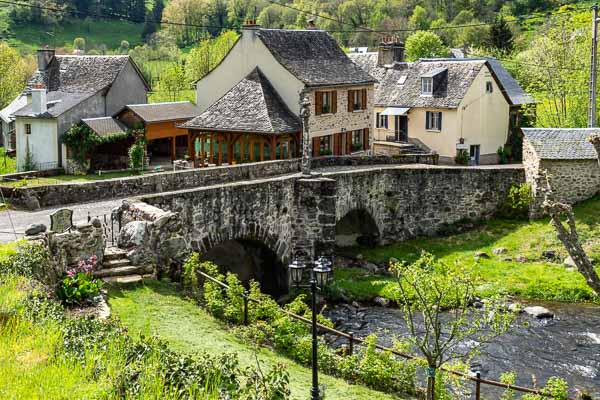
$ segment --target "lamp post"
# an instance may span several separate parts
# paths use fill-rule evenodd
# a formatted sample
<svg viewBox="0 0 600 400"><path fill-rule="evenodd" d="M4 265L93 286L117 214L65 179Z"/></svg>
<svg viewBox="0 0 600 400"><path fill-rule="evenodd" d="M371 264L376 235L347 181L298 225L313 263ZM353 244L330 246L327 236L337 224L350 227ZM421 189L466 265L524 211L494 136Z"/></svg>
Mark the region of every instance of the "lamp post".
<svg viewBox="0 0 600 400"><path fill-rule="evenodd" d="M318 289L323 289L327 284L332 270L331 266L332 262L328 259L324 257L320 257L314 262L309 265L301 260L295 259L290 263L289 268L290 276L292 281L297 287L301 287L304 270L308 268L310 275L309 286L311 291L312 331L312 377L311 400L320 400L320 394L318 380L318 363L317 358L318 354L317 349L318 344L317 335L317 302L316 297Z"/></svg>

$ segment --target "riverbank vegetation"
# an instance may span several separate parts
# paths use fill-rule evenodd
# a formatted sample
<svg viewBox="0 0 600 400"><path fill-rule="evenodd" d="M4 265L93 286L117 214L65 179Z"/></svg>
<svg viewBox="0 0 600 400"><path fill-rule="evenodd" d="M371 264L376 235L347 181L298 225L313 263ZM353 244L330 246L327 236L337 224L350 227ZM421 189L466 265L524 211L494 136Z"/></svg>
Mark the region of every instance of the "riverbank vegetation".
<svg viewBox="0 0 600 400"><path fill-rule="evenodd" d="M568 255L547 219L524 222L496 219L484 223L472 231L436 238L421 238L375 248L350 248L340 251L344 255L353 259L359 255L367 261L386 266L391 258L410 263L418 259L423 251L429 252L446 264L459 264L481 277L481 283L477 288L478 295L485 297L496 295L514 295L527 299L572 302L600 302L576 270L564 264ZM370 301L379 296L395 301L399 299L396 278L384 275L373 275L364 269L352 268L337 268L334 273L335 278L329 293L334 298L343 298L361 301ZM585 250L597 266L600 261L600 197L596 197L574 207L578 229Z"/></svg>

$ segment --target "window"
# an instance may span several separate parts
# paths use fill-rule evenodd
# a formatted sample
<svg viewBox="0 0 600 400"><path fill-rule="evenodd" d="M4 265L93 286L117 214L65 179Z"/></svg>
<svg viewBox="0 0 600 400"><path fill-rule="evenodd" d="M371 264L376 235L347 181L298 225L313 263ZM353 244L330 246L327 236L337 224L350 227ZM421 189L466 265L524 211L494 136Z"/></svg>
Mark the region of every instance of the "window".
<svg viewBox="0 0 600 400"><path fill-rule="evenodd" d="M331 145L331 137L329 134L328 136L324 136L320 138L319 153L321 155L330 155L332 154Z"/></svg>
<svg viewBox="0 0 600 400"><path fill-rule="evenodd" d="M426 130L441 131L442 127L442 112L433 112L427 111L426 114Z"/></svg>
<svg viewBox="0 0 600 400"><path fill-rule="evenodd" d="M360 130L354 130L352 133L352 151L359 151L363 149L363 137L364 133L362 129Z"/></svg>
<svg viewBox="0 0 600 400"><path fill-rule="evenodd" d="M487 81L486 84L486 93L493 93L493 83L491 81Z"/></svg>
<svg viewBox="0 0 600 400"><path fill-rule="evenodd" d="M25 133L28 135L32 134L31 133L31 124L25 124Z"/></svg>
<svg viewBox="0 0 600 400"><path fill-rule="evenodd" d="M388 116L386 115L382 115L379 113L377 113L377 117L376 126L378 128L387 129L388 127Z"/></svg>
<svg viewBox="0 0 600 400"><path fill-rule="evenodd" d="M348 90L348 112L364 110L367 108L367 89L362 89L360 90Z"/></svg>
<svg viewBox="0 0 600 400"><path fill-rule="evenodd" d="M315 94L315 113L316 115L337 113L337 91L316 91Z"/></svg>
<svg viewBox="0 0 600 400"><path fill-rule="evenodd" d="M422 95L432 95L433 93L433 78L429 77L425 77L421 78L421 89Z"/></svg>

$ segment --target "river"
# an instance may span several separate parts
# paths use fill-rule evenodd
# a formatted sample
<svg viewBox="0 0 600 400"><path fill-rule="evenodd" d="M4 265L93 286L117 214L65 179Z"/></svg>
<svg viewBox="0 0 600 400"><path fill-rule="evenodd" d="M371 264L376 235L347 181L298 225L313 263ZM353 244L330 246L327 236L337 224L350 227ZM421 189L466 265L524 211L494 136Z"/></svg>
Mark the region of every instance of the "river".
<svg viewBox="0 0 600 400"><path fill-rule="evenodd" d="M472 362L472 369L480 371L483 378L498 380L503 372L512 371L517 372L517 385L533 387L535 382L541 387L551 376L559 376L565 379L569 384L571 394L575 395L575 388L591 394L595 399L600 399L600 306L536 302L555 313L554 319L539 319L523 314L519 315L512 328L507 332L481 347L481 353ZM381 344L390 346L394 338L406 336L408 332L401 311L393 308L374 307L356 308L345 305L336 305L325 313L341 330L354 332L355 336L364 337L371 333L377 333ZM497 398L499 391L484 386L481 393L487 398Z"/></svg>

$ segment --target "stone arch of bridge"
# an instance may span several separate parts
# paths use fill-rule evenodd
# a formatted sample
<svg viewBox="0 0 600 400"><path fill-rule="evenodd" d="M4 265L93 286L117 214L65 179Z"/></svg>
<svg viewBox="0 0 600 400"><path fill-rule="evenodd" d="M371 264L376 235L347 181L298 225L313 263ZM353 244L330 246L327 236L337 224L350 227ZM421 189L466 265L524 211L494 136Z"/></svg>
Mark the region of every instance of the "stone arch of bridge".
<svg viewBox="0 0 600 400"><path fill-rule="evenodd" d="M236 274L244 284L248 284L251 279L260 283L262 290L276 298L288 292L288 286L287 264L289 260L289 244L277 235L273 234L266 228L258 224L235 226L229 228L212 231L199 240L192 240L192 247L199 252L202 260L212 261L219 266L222 272L231 272Z"/></svg>
<svg viewBox="0 0 600 400"><path fill-rule="evenodd" d="M376 246L380 241L382 232L375 218L369 210L363 207L357 207L349 209L336 220L336 246L341 247L345 247L358 245L369 246Z"/></svg>

